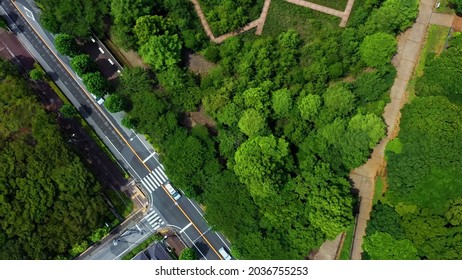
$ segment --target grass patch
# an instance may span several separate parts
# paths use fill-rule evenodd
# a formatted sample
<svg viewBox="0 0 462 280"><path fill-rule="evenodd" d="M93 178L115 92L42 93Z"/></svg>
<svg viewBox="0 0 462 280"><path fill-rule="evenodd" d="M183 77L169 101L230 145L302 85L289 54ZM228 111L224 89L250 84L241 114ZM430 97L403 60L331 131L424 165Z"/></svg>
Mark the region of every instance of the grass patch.
<svg viewBox="0 0 462 280"><path fill-rule="evenodd" d="M7 30L8 30L8 26L6 22L3 18L0 17L0 28Z"/></svg>
<svg viewBox="0 0 462 280"><path fill-rule="evenodd" d="M107 146L104 143L98 136L84 118L79 114L77 116L79 122L86 132L90 137L107 156L118 166L125 178L130 178L129 174L125 170L118 162ZM36 63L34 65L35 68L44 73L45 80L53 90L63 102L65 104L72 104L67 97L60 89L53 80L49 77L40 64Z"/></svg>
<svg viewBox="0 0 462 280"><path fill-rule="evenodd" d="M125 260L130 260L134 257L139 253L144 250L150 246L154 243L159 241L163 239L163 237L159 234L154 234L137 246L131 251L125 255L122 259Z"/></svg>
<svg viewBox="0 0 462 280"><path fill-rule="evenodd" d="M347 229L343 245L341 251L340 256L340 260L350 260L350 252L353 244L354 232L355 225L353 224Z"/></svg>
<svg viewBox="0 0 462 280"><path fill-rule="evenodd" d="M310 2L325 6L331 8L341 11L344 11L346 7L346 5L348 1L346 0L307 0Z"/></svg>
<svg viewBox="0 0 462 280"><path fill-rule="evenodd" d="M133 209L133 201L129 198L127 197L125 193L119 191L113 190L106 190L105 193L109 199L110 199L118 213L125 218L126 218L132 213Z"/></svg>
<svg viewBox="0 0 462 280"><path fill-rule="evenodd" d="M123 66L129 66L134 67L126 58L120 50L113 42L111 38L105 38L104 37L103 42L105 45L116 58L117 60L121 62Z"/></svg>
<svg viewBox="0 0 462 280"><path fill-rule="evenodd" d="M436 8L434 9L437 13L452 14L450 15L455 14L455 10L451 7L450 2L449 0L439 0L440 4L439 8Z"/></svg>
<svg viewBox="0 0 462 280"><path fill-rule="evenodd" d="M448 33L450 28L446 27L437 25L431 25L428 29L427 37L423 48L420 55L418 63L415 69L414 74L408 85L409 100L415 99L415 87L417 79L423 75L427 58L432 54L439 55L443 51Z"/></svg>
<svg viewBox="0 0 462 280"><path fill-rule="evenodd" d="M384 189L384 178L380 176L378 176L376 180L375 187L374 195L372 203L373 206L382 198Z"/></svg>
<svg viewBox="0 0 462 280"><path fill-rule="evenodd" d="M319 37L319 34L325 33L326 30L339 29L340 18L306 8L280 0L273 0L271 4L263 31L263 35L268 35L274 37L289 29L293 29L297 31L306 42L310 42L314 38Z"/></svg>

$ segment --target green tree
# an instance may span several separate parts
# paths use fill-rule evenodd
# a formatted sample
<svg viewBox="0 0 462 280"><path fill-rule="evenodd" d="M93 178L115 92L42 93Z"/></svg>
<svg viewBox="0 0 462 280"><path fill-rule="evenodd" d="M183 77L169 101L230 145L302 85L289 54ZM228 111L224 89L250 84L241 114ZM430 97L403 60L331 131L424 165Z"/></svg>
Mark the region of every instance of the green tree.
<svg viewBox="0 0 462 280"><path fill-rule="evenodd" d="M42 80L44 78L44 74L43 71L40 70L36 68L32 69L29 73L29 77L33 80Z"/></svg>
<svg viewBox="0 0 462 280"><path fill-rule="evenodd" d="M460 15L461 13L462 15L462 1L460 0L450 0L450 2L453 6L456 11L456 13Z"/></svg>
<svg viewBox="0 0 462 280"><path fill-rule="evenodd" d="M313 120L313 119L319 112L319 110L321 106L321 100L320 96L311 94L309 94L304 97L300 99L299 100L298 104L298 108L303 119L308 120Z"/></svg>
<svg viewBox="0 0 462 280"><path fill-rule="evenodd" d="M70 35L66 34L58 34L55 38L55 44L56 48L60 54L65 55L71 57L73 57L80 54L80 51L75 40L75 38Z"/></svg>
<svg viewBox="0 0 462 280"><path fill-rule="evenodd" d="M380 8L373 11L366 23L364 28L366 34L372 34L378 32L382 32L395 34L406 29L412 25L417 16L419 0L386 0Z"/></svg>
<svg viewBox="0 0 462 280"><path fill-rule="evenodd" d="M281 89L272 93L272 107L274 112L277 117L287 117L289 113L292 108L292 96L289 90L285 89Z"/></svg>
<svg viewBox="0 0 462 280"><path fill-rule="evenodd" d="M251 109L247 109L243 114L238 123L238 126L243 133L250 137L263 134L265 132L266 128L266 120L264 116L256 110L252 108Z"/></svg>
<svg viewBox="0 0 462 280"><path fill-rule="evenodd" d="M198 260L196 252L191 248L185 248L181 253L179 259L182 260Z"/></svg>
<svg viewBox="0 0 462 280"><path fill-rule="evenodd" d="M136 20L136 24L134 27L133 31L136 36L138 40L138 45L141 46L149 42L151 36L154 36L166 34L174 34L174 26L172 22L167 18L161 16L153 15L148 15L140 17Z"/></svg>
<svg viewBox="0 0 462 280"><path fill-rule="evenodd" d="M390 62L392 57L395 53L397 49L397 44L396 40L393 35L388 34L381 32L366 36L360 46L359 51L361 55L362 60L369 66L374 67L379 67L384 66Z"/></svg>
<svg viewBox="0 0 462 280"><path fill-rule="evenodd" d="M67 0L58 1L50 0L38 0L37 2L44 8L40 17L40 20L44 27L53 33L64 33L79 37L87 37L92 35L91 29L92 30L97 33L102 33L104 30L104 16L108 14L110 1L106 0L77 0L79 1Z"/></svg>
<svg viewBox="0 0 462 280"><path fill-rule="evenodd" d="M152 79L149 77L149 73L144 69L140 67L125 67L121 72L119 79L119 84L117 88L117 93L125 96L129 96L134 95L141 92L148 92L152 90L154 84Z"/></svg>
<svg viewBox="0 0 462 280"><path fill-rule="evenodd" d="M278 188L285 179L286 175L284 171L288 168L291 163L288 146L288 144L285 140L277 138L273 136L256 136L248 140L239 146L234 156L235 162L234 171L241 181L249 187L252 197L256 200L270 196L276 195Z"/></svg>
<svg viewBox="0 0 462 280"><path fill-rule="evenodd" d="M77 110L72 104L66 103L60 109L60 113L64 116L62 117L69 118L73 118L77 116L78 115L78 111Z"/></svg>
<svg viewBox="0 0 462 280"><path fill-rule="evenodd" d="M182 48L181 42L176 34L172 35L166 35L155 36L151 36L148 42L140 47L139 52L144 61L153 67L158 70L162 70L170 66L173 66L179 62Z"/></svg>
<svg viewBox="0 0 462 280"><path fill-rule="evenodd" d="M109 112L114 113L126 110L128 109L128 105L127 101L125 97L119 94L113 94L108 96L105 100L105 101L104 105Z"/></svg>
<svg viewBox="0 0 462 280"><path fill-rule="evenodd" d="M96 71L97 69L96 63L91 59L89 55L85 54L81 54L76 56L71 59L71 65L77 74L77 75L81 76L88 73Z"/></svg>
<svg viewBox="0 0 462 280"><path fill-rule="evenodd" d="M9 81L0 83L0 104L8 104L8 110L0 110L0 183L0 221L0 259L42 259L69 258L82 251L82 247L86 247L84 242L91 234L108 217L100 191L100 184L85 167L78 156L69 150L53 117L43 110L25 80L6 64L0 61L0 77L5 77Z"/></svg>
<svg viewBox="0 0 462 280"><path fill-rule="evenodd" d="M82 75L83 82L89 91L98 97L103 97L108 93L108 89L109 85L107 81L102 75L100 72L91 72L93 73L89 73Z"/></svg>
<svg viewBox="0 0 462 280"><path fill-rule="evenodd" d="M417 250L412 243L412 242L407 239L401 240L397 240L387 233L377 232L373 234L365 237L363 247L366 252L371 259L376 260L415 260L419 259L417 256Z"/></svg>
<svg viewBox="0 0 462 280"><path fill-rule="evenodd" d="M114 24L111 31L116 41L122 48L127 49L135 49L137 41L133 32L133 28L135 25L137 19L143 16L152 14L156 8L156 2L147 0L112 0L111 3L111 14L114 19Z"/></svg>

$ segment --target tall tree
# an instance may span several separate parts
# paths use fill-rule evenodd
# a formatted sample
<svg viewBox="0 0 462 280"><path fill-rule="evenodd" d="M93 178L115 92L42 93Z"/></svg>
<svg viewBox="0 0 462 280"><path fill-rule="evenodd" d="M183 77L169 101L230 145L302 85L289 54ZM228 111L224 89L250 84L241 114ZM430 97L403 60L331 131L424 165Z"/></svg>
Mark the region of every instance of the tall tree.
<svg viewBox="0 0 462 280"><path fill-rule="evenodd" d="M104 30L104 16L108 14L110 1L108 0L62 0L58 1L52 0L39 0L37 1L44 9L41 16L41 22L45 28L54 33L64 33L79 37L87 37L92 35L91 30L101 34Z"/></svg>

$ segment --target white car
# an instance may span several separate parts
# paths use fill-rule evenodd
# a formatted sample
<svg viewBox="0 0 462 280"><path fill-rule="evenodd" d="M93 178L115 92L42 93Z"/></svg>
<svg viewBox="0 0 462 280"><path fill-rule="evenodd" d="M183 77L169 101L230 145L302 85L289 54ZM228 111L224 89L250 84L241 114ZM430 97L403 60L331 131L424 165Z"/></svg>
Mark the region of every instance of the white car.
<svg viewBox="0 0 462 280"><path fill-rule="evenodd" d="M91 94L92 96L99 105L101 105L105 102L104 98L98 97L93 94Z"/></svg>
<svg viewBox="0 0 462 280"><path fill-rule="evenodd" d="M178 191L177 191L172 187L170 183L165 184L165 186L167 190L175 200L179 200L177 199L181 198L181 196Z"/></svg>
<svg viewBox="0 0 462 280"><path fill-rule="evenodd" d="M224 260L231 260L232 258L230 254L228 252L224 247L222 247L218 250L221 256L222 256Z"/></svg>

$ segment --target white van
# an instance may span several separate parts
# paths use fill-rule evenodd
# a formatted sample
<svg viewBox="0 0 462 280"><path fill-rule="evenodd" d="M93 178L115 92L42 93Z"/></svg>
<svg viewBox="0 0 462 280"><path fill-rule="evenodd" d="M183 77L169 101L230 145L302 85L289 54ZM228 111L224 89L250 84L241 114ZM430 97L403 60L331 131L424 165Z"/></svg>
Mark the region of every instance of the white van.
<svg viewBox="0 0 462 280"><path fill-rule="evenodd" d="M172 187L170 183L167 183L165 186L165 187L175 200L177 200L182 197L181 196L178 191L177 191Z"/></svg>
<svg viewBox="0 0 462 280"><path fill-rule="evenodd" d="M100 106L101 105L103 104L105 100L103 98L95 96L95 95L91 93L92 96Z"/></svg>
<svg viewBox="0 0 462 280"><path fill-rule="evenodd" d="M231 260L232 258L231 256L224 247L222 247L218 250L221 256L222 256L224 260Z"/></svg>

